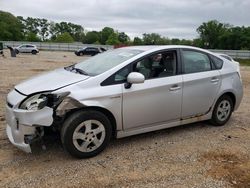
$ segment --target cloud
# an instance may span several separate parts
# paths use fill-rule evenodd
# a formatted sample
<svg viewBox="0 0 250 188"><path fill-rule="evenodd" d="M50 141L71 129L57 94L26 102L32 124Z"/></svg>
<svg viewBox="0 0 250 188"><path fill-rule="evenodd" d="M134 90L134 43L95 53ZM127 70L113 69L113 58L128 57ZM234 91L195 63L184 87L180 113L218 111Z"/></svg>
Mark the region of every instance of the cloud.
<svg viewBox="0 0 250 188"><path fill-rule="evenodd" d="M216 19L221 22L241 26L243 25L250 26L250 13L249 9L250 5L250 0L186 0L159 0L155 1L149 0L128 0L124 1L118 0L94 0L88 1L70 0L27 0L23 1L11 0L0 0L0 10L9 11L15 15L36 17L42 18L46 18L53 21L68 21L79 24L90 30L99 30L106 26L112 27L120 31L124 31L133 37L136 36L140 36L144 33L158 33L166 37L175 38L189 38L189 39L197 37L196 28L204 22L209 20Z"/></svg>

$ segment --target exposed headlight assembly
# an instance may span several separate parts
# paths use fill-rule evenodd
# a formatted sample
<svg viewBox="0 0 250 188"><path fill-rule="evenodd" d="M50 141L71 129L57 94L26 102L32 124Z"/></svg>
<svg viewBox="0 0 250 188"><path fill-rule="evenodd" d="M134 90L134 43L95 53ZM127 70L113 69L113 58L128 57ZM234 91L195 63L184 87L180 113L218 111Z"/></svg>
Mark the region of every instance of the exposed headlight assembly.
<svg viewBox="0 0 250 188"><path fill-rule="evenodd" d="M29 110L35 110L33 111L39 110L45 107L45 106L52 107L53 107L59 104L66 96L70 94L70 92L64 92L62 93L56 94L46 93L42 93L36 94L26 98L20 105L19 107L20 109Z"/></svg>

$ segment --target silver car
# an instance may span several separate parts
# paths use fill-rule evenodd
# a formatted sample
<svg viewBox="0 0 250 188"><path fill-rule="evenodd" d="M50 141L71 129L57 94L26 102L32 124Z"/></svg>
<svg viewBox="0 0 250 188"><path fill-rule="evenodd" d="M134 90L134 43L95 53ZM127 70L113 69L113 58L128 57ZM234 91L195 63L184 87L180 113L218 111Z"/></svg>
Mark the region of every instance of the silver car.
<svg viewBox="0 0 250 188"><path fill-rule="evenodd" d="M35 54L39 53L39 52L38 48L34 45L28 44L23 44L15 48L15 52L18 54L19 53L31 53L35 55Z"/></svg>
<svg viewBox="0 0 250 188"><path fill-rule="evenodd" d="M74 157L83 158L95 156L105 148L112 137L120 138L181 125L205 120L209 120L213 125L220 126L225 124L229 119L232 113L239 107L243 94L242 83L238 65L231 62L212 52L197 48L185 46L132 46L108 51L88 59L83 62L49 72L30 79L18 85L8 94L6 108L7 134L10 141L19 148L27 152L31 152L31 144L38 139L42 139L48 128L60 132L63 148Z"/></svg>

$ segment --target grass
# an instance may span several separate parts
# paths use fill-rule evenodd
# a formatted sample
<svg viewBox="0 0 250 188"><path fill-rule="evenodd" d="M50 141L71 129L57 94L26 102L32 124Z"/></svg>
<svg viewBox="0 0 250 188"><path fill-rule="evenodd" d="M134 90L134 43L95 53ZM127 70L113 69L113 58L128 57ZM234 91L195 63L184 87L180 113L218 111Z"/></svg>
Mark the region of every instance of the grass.
<svg viewBox="0 0 250 188"><path fill-rule="evenodd" d="M237 59L235 60L239 62L241 66L250 66L250 59Z"/></svg>

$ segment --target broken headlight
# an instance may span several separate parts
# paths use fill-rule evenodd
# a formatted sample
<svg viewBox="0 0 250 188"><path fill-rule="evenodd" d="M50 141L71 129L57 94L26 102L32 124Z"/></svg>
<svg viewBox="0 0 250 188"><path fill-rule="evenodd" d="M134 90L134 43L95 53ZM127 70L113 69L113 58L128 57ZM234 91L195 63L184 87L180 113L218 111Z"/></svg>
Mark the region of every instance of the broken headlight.
<svg viewBox="0 0 250 188"><path fill-rule="evenodd" d="M46 94L37 94L35 95L34 95L30 97L29 97L22 102L19 107L20 109L31 110L39 110L43 108L47 105L48 100L48 96L47 98Z"/></svg>
<svg viewBox="0 0 250 188"><path fill-rule="evenodd" d="M59 104L66 96L70 94L70 92L64 92L62 93L57 94L45 93L35 94L35 95L28 97L21 103L19 107L20 109L29 110L39 110L45 107L45 106L52 107L53 107Z"/></svg>

